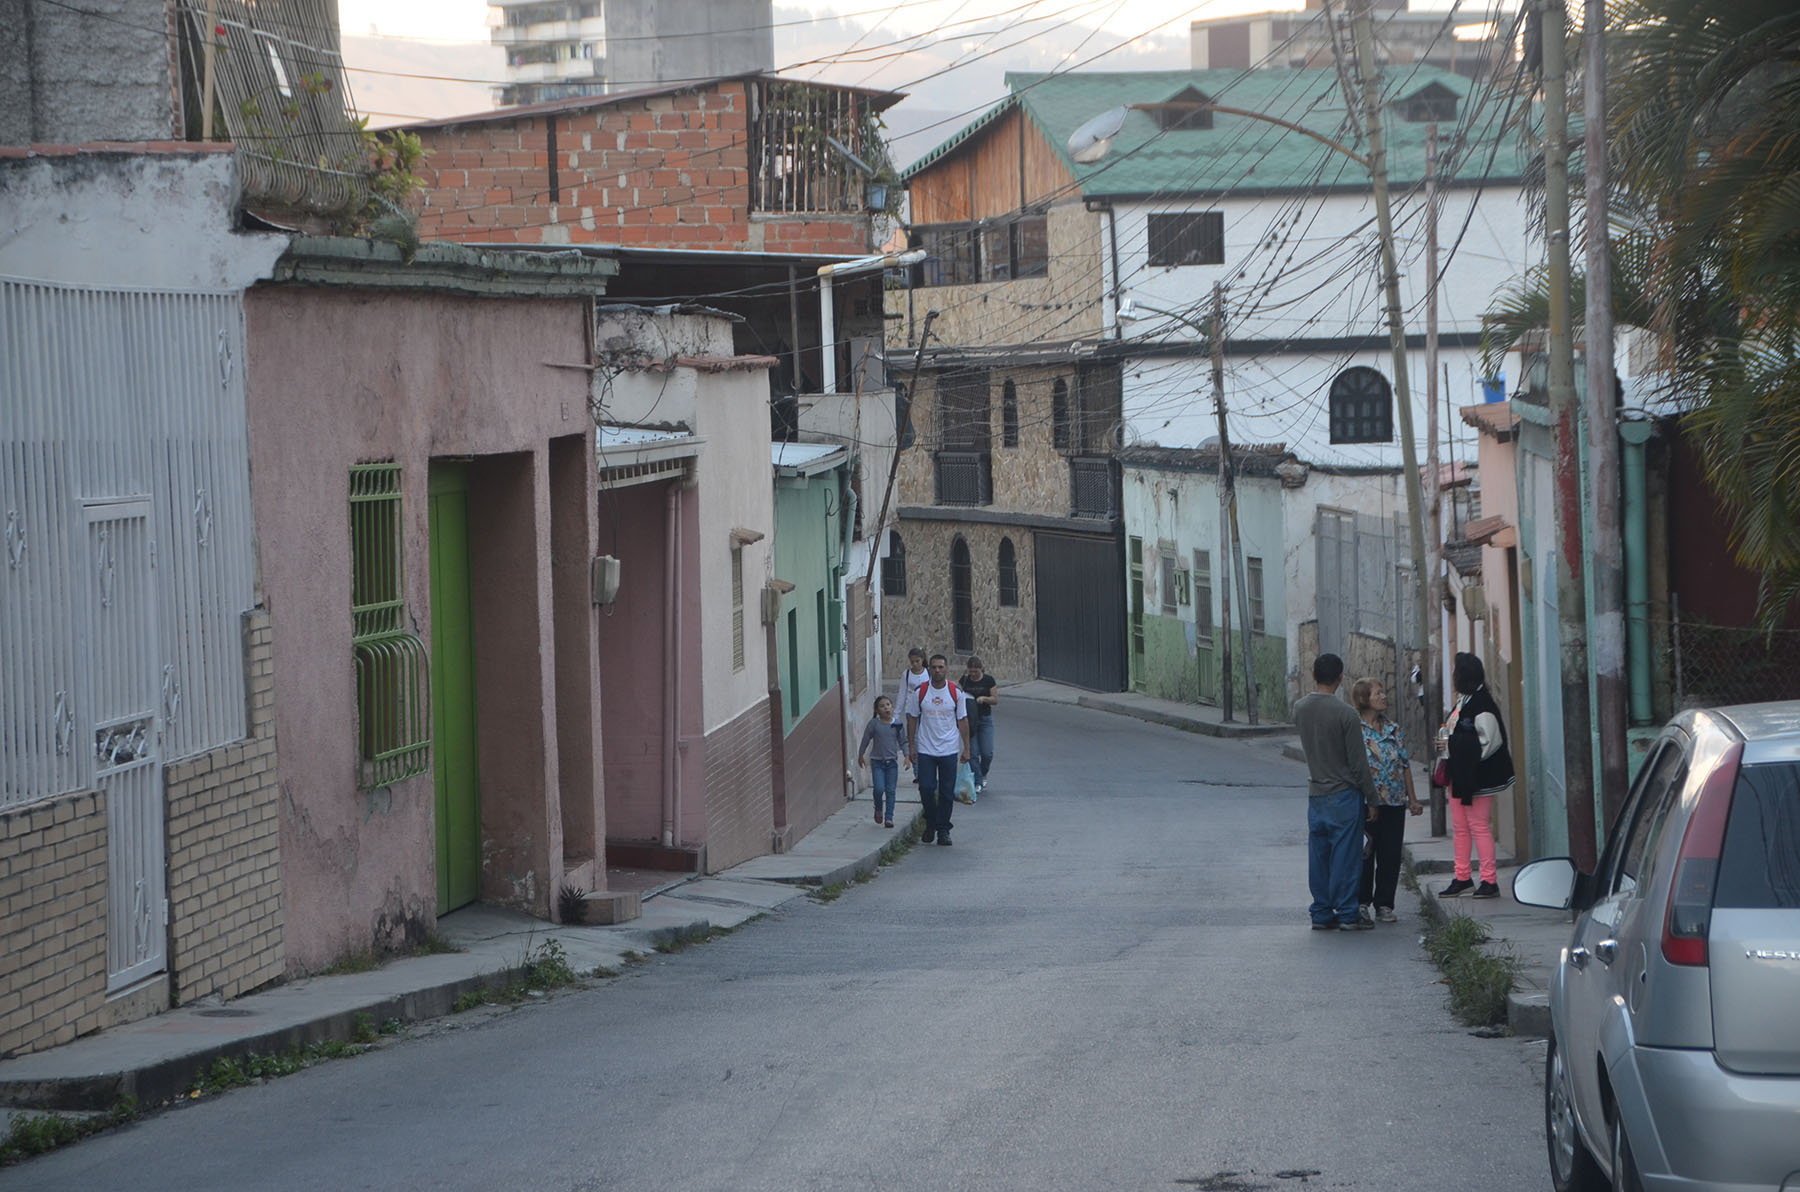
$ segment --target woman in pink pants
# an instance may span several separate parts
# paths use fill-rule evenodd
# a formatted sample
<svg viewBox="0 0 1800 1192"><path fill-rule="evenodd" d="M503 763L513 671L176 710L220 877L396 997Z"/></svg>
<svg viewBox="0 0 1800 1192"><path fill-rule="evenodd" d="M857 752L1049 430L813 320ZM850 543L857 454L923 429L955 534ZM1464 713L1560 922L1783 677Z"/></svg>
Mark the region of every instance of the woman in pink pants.
<svg viewBox="0 0 1800 1192"><path fill-rule="evenodd" d="M1454 880L1440 890L1439 897L1457 897L1467 893L1476 898L1498 898L1496 851L1492 825L1493 797L1513 789L1514 769L1498 707L1486 686L1483 664L1471 653L1457 653L1452 668L1453 685L1459 697L1446 723L1451 798L1450 805L1455 869ZM1472 880L1471 849L1479 853L1481 865L1479 885Z"/></svg>

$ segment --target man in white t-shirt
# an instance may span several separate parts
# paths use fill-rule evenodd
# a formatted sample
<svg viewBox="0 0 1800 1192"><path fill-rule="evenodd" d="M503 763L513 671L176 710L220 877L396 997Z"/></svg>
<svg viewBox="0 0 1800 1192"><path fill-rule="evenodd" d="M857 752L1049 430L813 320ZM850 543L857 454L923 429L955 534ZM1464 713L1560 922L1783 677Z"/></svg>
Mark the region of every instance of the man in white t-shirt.
<svg viewBox="0 0 1800 1192"><path fill-rule="evenodd" d="M906 708L908 751L918 778L925 826L922 842L950 846L950 832L958 765L969 760L969 735L966 704L959 689L947 680L947 660L940 653L929 658L928 681L908 691Z"/></svg>

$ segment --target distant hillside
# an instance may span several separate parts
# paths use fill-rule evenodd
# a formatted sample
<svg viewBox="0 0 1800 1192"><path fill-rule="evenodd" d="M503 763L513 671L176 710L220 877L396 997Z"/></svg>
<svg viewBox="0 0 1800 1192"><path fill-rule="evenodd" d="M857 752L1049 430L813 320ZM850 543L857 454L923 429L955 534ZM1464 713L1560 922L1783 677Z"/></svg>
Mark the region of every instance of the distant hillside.
<svg viewBox="0 0 1800 1192"><path fill-rule="evenodd" d="M341 39L351 95L357 111L369 115L371 126L378 127L482 111L493 107L489 83L504 80L504 61L500 47L482 43L425 43L392 38L345 35Z"/></svg>

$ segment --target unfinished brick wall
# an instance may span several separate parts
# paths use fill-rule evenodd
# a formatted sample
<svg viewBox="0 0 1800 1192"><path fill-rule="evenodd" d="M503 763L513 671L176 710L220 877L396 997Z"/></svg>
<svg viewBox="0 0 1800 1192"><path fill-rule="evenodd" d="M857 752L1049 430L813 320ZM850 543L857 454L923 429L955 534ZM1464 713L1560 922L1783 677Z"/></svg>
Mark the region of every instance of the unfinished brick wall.
<svg viewBox="0 0 1800 1192"><path fill-rule="evenodd" d="M853 215L761 215L752 213L749 102L744 80L704 84L692 90L618 99L596 98L592 104L528 116L510 116L504 111L458 123L414 128L430 155L415 171L423 182L419 229L422 238L505 244L590 243L648 247L857 255L870 251L869 219Z"/></svg>
<svg viewBox="0 0 1800 1192"><path fill-rule="evenodd" d="M0 1057L46 1049L99 1028L106 987L106 907L108 852L108 822L105 802L98 792L88 791L41 801L0 813Z"/></svg>
<svg viewBox="0 0 1800 1192"><path fill-rule="evenodd" d="M706 859L708 872L717 872L770 851L773 809L769 715L768 701L759 699L744 713L705 736L707 822Z"/></svg>
<svg viewBox="0 0 1800 1192"><path fill-rule="evenodd" d="M207 995L234 997L280 977L284 966L282 890L279 841L279 787L273 707L271 629L266 609L246 612L243 623L249 734L245 739L166 767L170 919L169 968L172 993L182 1004Z"/></svg>

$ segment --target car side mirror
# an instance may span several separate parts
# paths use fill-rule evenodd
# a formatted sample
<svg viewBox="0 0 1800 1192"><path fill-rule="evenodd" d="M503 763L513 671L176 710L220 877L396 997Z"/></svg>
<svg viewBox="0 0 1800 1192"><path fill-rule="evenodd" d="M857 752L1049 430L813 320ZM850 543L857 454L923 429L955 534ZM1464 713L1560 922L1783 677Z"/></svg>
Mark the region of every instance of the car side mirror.
<svg viewBox="0 0 1800 1192"><path fill-rule="evenodd" d="M1575 900L1578 871L1571 858L1557 857L1532 862L1520 868L1513 878L1513 897L1521 904L1560 910L1569 910Z"/></svg>

